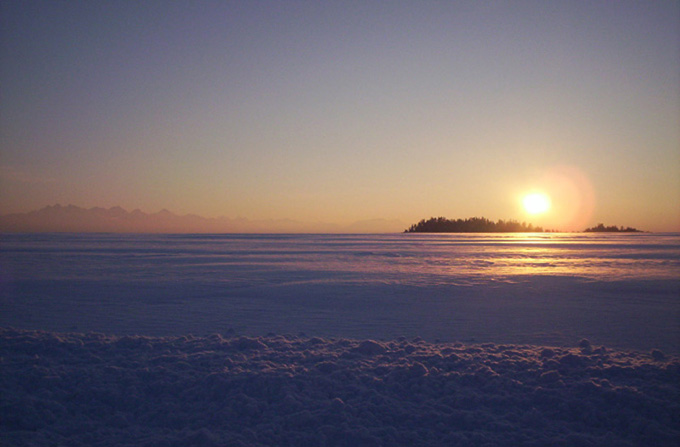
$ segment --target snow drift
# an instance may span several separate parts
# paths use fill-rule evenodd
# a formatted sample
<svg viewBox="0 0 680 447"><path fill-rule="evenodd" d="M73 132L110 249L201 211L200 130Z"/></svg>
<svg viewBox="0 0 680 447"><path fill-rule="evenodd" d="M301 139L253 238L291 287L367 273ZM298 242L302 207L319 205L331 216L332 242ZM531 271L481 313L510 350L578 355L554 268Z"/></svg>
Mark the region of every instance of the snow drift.
<svg viewBox="0 0 680 447"><path fill-rule="evenodd" d="M559 445L570 446L676 446L680 441L680 361L657 350L647 353L612 350L591 345L586 339L573 348L520 345L435 343L403 338L391 341L310 338L302 336L228 337L218 334L200 338L189 336L161 338L29 331L0 328L0 436L8 445L133 446L436 446L440 445L475 446Z"/></svg>

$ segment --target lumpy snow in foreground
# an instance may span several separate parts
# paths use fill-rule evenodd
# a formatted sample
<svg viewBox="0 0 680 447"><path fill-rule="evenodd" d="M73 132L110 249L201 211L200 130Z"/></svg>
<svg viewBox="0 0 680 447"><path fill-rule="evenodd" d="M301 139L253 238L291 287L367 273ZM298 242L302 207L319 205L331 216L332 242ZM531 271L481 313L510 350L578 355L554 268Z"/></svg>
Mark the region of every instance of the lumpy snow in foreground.
<svg viewBox="0 0 680 447"><path fill-rule="evenodd" d="M262 337L214 335L203 337L152 337L48 332L4 329L0 331L0 435L3 445L22 446L576 446L677 446L680 442L680 360L657 350L642 352L611 350L582 341L574 348L521 345L436 343L404 338L384 342L369 340L273 335Z"/></svg>

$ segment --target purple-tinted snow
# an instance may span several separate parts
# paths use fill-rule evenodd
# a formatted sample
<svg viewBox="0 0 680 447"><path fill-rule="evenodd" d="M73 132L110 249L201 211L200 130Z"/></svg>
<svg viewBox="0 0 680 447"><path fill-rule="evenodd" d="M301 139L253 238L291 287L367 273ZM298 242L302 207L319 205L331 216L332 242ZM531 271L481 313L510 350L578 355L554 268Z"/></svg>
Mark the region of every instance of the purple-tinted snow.
<svg viewBox="0 0 680 447"><path fill-rule="evenodd" d="M0 439L4 445L27 446L508 446L678 446L680 442L680 364L678 358L659 351L641 352L609 350L584 340L572 348L522 345L429 343L419 339L384 341L286 336L246 337L215 335L200 338L188 336L159 338L0 329Z"/></svg>
<svg viewBox="0 0 680 447"><path fill-rule="evenodd" d="M0 445L21 446L576 446L680 446L680 235L161 235L49 234L45 235L0 235L0 392ZM309 335L258 337L271 332L299 334Z"/></svg>
<svg viewBox="0 0 680 447"><path fill-rule="evenodd" d="M257 336L272 332L361 339L420 337L428 340L574 346L582 337L609 347L647 351L657 348L670 353L680 354L680 234L538 234L253 235L166 235L48 234L0 235L0 326L63 332L69 331L162 336L224 332L231 328L243 334Z"/></svg>

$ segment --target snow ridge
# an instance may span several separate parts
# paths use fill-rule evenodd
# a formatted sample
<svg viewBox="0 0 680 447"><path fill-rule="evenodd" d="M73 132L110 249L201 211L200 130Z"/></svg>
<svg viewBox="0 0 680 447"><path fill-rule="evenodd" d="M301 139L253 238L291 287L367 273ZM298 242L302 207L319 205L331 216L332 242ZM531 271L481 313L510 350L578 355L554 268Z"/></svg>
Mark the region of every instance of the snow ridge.
<svg viewBox="0 0 680 447"><path fill-rule="evenodd" d="M593 347L586 339L574 348L487 344L429 343L417 338L387 341L309 338L304 336L272 335L264 337L187 336L177 337L109 336L95 333L69 334L0 328L0 439L13 446L80 445L115 446L435 446L442 445L533 446L554 445L575 446L675 446L680 442L680 360L660 352L644 353Z"/></svg>

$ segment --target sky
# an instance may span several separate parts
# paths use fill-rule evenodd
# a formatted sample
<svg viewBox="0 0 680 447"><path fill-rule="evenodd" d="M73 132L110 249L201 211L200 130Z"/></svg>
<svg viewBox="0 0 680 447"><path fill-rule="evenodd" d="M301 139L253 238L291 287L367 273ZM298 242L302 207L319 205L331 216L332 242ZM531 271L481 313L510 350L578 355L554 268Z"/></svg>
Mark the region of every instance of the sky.
<svg viewBox="0 0 680 447"><path fill-rule="evenodd" d="M344 224L366 219L397 219L409 224L431 217L513 219L562 230L578 230L597 224L632 226L649 231L680 231L680 1L644 1L392 1L9 1L0 3L0 214L25 212L56 203L157 211L164 208L179 214L256 219L287 219ZM551 209L532 216L522 206L523 197L535 192L549 195Z"/></svg>

